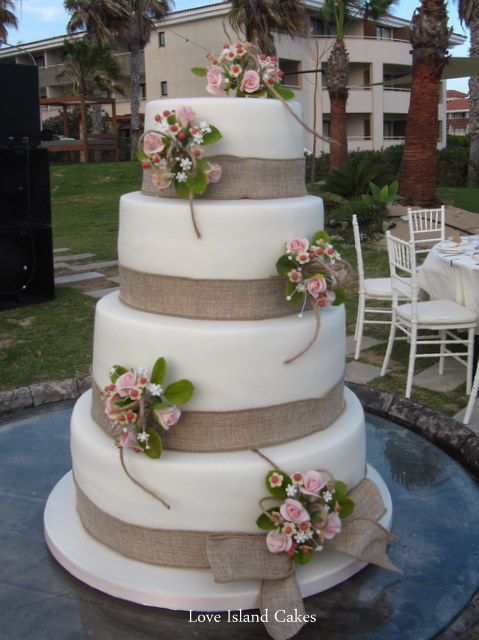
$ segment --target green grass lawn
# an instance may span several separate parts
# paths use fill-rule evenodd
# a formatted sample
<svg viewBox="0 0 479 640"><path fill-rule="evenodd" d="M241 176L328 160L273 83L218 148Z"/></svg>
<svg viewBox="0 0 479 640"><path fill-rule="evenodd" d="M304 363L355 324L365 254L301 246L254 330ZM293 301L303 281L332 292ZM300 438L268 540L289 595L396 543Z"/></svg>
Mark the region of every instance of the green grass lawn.
<svg viewBox="0 0 479 640"><path fill-rule="evenodd" d="M447 204L475 213L479 213L479 188L473 188L459 187L455 188L449 187L439 187L437 191L441 200Z"/></svg>
<svg viewBox="0 0 479 640"><path fill-rule="evenodd" d="M0 313L0 361L3 365L0 380L0 389L13 388L47 380L58 380L88 372L91 361L94 309L96 300L72 289L59 286L55 301ZM105 163L84 165L51 165L54 247L68 247L71 253L94 253L98 259L111 259L116 257L119 199L121 194L140 189L141 173L135 163ZM369 384L402 395L405 389L408 351L406 343L398 343L393 352L391 367L393 371L383 378L377 378ZM441 394L414 387L413 398L451 416L467 403L463 385L452 393ZM385 250L373 244L366 244L363 249L367 277L389 276L387 254ZM456 198L454 203L471 211L479 211L479 189L439 189L442 198ZM356 319L357 293L357 276L349 284L346 305L348 334L353 333ZM361 362L381 366L386 345L379 345L361 353ZM389 329L385 327L367 327L364 334L386 340ZM342 244L340 248L344 258L355 267L356 261L354 247ZM433 361L418 360L417 371L431 365Z"/></svg>
<svg viewBox="0 0 479 640"><path fill-rule="evenodd" d="M92 252L96 254L96 258L115 258L117 254L118 212L119 199L122 194L139 189L141 184L141 171L137 163L103 163L83 165L51 165L51 188L54 247L68 247L72 253Z"/></svg>

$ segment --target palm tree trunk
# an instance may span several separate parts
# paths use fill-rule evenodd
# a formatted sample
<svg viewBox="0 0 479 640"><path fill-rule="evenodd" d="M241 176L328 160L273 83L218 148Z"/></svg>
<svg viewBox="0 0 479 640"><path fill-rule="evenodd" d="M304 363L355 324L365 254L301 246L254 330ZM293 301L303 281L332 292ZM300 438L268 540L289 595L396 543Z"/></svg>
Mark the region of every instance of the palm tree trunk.
<svg viewBox="0 0 479 640"><path fill-rule="evenodd" d="M130 67L131 99L131 146L130 159L134 161L136 151L141 133L140 110L140 82L141 74L140 61L141 63L140 49L133 44L131 48Z"/></svg>
<svg viewBox="0 0 479 640"><path fill-rule="evenodd" d="M470 103L469 122L470 144L467 185L469 187L477 187L479 183L479 76L471 76L469 80L469 95ZM472 15L469 21L471 48L470 46L470 57L478 57L479 53L479 17Z"/></svg>
<svg viewBox="0 0 479 640"><path fill-rule="evenodd" d="M329 169L335 169L344 165L347 161L348 146L347 139L347 124L346 105L347 101L342 94L330 95L330 136L332 140L330 144L330 150Z"/></svg>
<svg viewBox="0 0 479 640"><path fill-rule="evenodd" d="M93 133L97 135L102 133L102 108L100 104L94 104L92 107L92 123ZM99 43L99 40L96 33L90 33L89 36L91 42L95 45ZM101 162L101 151L95 150L93 154L94 162ZM96 89L93 93L97 98L100 94L100 90Z"/></svg>
<svg viewBox="0 0 479 640"><path fill-rule="evenodd" d="M436 178L436 163L438 128L438 108L441 83L441 75L445 62L443 56L433 52L419 56L413 64L410 102L406 129L404 150L401 165L399 181L399 193L405 199L405 203L418 206L434 206L438 202L436 194L437 183Z"/></svg>

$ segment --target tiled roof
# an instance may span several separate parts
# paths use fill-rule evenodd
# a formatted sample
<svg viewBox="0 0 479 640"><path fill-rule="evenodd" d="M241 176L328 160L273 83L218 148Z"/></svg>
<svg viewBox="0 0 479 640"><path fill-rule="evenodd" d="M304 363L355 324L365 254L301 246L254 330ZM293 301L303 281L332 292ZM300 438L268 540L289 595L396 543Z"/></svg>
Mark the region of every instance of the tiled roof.
<svg viewBox="0 0 479 640"><path fill-rule="evenodd" d="M456 100L452 100L447 103L447 111L462 110L469 110L470 108L470 100L468 99L458 99Z"/></svg>

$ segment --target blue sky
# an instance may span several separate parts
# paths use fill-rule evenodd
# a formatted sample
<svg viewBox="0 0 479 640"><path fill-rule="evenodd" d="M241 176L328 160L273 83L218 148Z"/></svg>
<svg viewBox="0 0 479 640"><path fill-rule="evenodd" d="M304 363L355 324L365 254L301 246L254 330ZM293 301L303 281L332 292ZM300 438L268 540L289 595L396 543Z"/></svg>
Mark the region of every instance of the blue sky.
<svg viewBox="0 0 479 640"><path fill-rule="evenodd" d="M19 21L19 30L12 30L9 34L9 42L15 44L55 36L63 35L66 31L68 16L63 7L63 0L23 0L18 2L17 14ZM392 12L393 14L409 20L413 11L419 4L419 0L400 0ZM457 16L457 4L449 1L449 21L456 33L467 35L467 29L462 27ZM177 0L174 7L178 10L208 4L208 0ZM455 88L467 91L467 79L448 80L448 88ZM453 56L468 56L468 44L453 49Z"/></svg>

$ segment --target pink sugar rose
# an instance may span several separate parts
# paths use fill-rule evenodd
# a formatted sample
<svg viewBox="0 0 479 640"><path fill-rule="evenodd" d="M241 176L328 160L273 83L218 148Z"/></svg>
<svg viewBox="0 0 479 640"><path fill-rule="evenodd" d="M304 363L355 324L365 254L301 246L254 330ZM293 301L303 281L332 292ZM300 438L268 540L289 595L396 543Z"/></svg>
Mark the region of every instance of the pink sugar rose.
<svg viewBox="0 0 479 640"><path fill-rule="evenodd" d="M123 448L129 448L133 447L136 443L135 428L131 428L126 431L119 436L118 441L118 445Z"/></svg>
<svg viewBox="0 0 479 640"><path fill-rule="evenodd" d="M280 508L280 512L284 519L291 522L299 523L309 521L310 519L309 513L307 511L300 502L294 499L287 498Z"/></svg>
<svg viewBox="0 0 479 640"><path fill-rule="evenodd" d="M115 405L122 399L119 394L113 394L115 395L108 396L105 403L105 414L111 421L116 421L116 420L121 409Z"/></svg>
<svg viewBox="0 0 479 640"><path fill-rule="evenodd" d="M181 106L176 111L176 116L177 120L184 129L195 120L196 114L191 107L187 106Z"/></svg>
<svg viewBox="0 0 479 640"><path fill-rule="evenodd" d="M181 412L175 405L154 411L154 413L159 423L165 430L169 430L171 426L175 425L178 421L181 415Z"/></svg>
<svg viewBox="0 0 479 640"><path fill-rule="evenodd" d="M310 495L317 496L321 490L326 484L326 481L318 471L312 470L306 473L304 477L304 485L301 490L304 493Z"/></svg>
<svg viewBox="0 0 479 640"><path fill-rule="evenodd" d="M135 386L136 381L136 377L135 373L130 372L126 372L120 376L116 381L116 388L119 395L121 398L128 396L131 388Z"/></svg>
<svg viewBox="0 0 479 640"><path fill-rule="evenodd" d="M333 513L328 515L326 527L323 529L322 533L324 538L329 540L334 538L336 535L340 533L342 524L339 516L335 513Z"/></svg>
<svg viewBox="0 0 479 640"><path fill-rule="evenodd" d="M220 165L216 164L210 164L208 169L207 169L205 173L207 177L209 183L216 183L221 179L222 175L222 169Z"/></svg>
<svg viewBox="0 0 479 640"><path fill-rule="evenodd" d="M168 187L171 183L171 178L169 175L169 170L163 167L161 167L156 170L153 170L151 175L152 183L159 189L164 189Z"/></svg>
<svg viewBox="0 0 479 640"><path fill-rule="evenodd" d="M326 290L321 296L318 300L317 303L321 308L325 308L328 307L334 303L336 299L336 296L334 292L329 290Z"/></svg>
<svg viewBox="0 0 479 640"><path fill-rule="evenodd" d="M226 82L223 69L220 67L214 66L207 71L207 91L213 95L218 96L224 91Z"/></svg>
<svg viewBox="0 0 479 640"><path fill-rule="evenodd" d="M299 238L295 237L295 238L290 239L287 243L286 247L288 252L292 253L305 252L308 250L309 245L309 241L304 238Z"/></svg>
<svg viewBox="0 0 479 640"><path fill-rule="evenodd" d="M266 539L266 543L267 547L270 552L275 553L287 552L291 549L292 543L292 538L289 536L276 530L272 530L267 533Z"/></svg>
<svg viewBox="0 0 479 640"><path fill-rule="evenodd" d="M253 93L259 90L261 84L261 80L259 75L255 70L250 69L245 72L242 79L240 87L241 91L248 93Z"/></svg>
<svg viewBox="0 0 479 640"><path fill-rule="evenodd" d="M324 293L327 289L327 282L323 276L319 275L315 277L307 280L307 285L308 291L316 300L320 294Z"/></svg>
<svg viewBox="0 0 479 640"><path fill-rule="evenodd" d="M153 132L147 132L143 138L143 150L145 154L159 153L164 149L164 144L161 135L157 133Z"/></svg>

